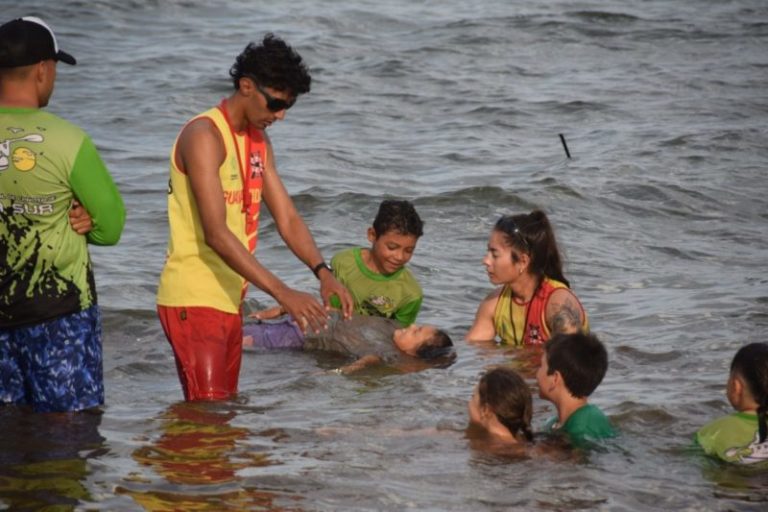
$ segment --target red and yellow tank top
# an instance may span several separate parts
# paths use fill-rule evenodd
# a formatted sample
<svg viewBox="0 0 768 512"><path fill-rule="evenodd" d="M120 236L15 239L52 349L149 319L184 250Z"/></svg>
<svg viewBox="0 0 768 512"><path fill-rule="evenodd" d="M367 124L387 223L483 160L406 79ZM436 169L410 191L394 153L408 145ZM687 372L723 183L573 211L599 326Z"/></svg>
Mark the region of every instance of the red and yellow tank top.
<svg viewBox="0 0 768 512"><path fill-rule="evenodd" d="M178 137L171 151L168 199L169 239L166 261L161 275L156 303L166 306L204 306L231 313L238 313L248 285L247 281L227 265L206 243L197 208L187 175L177 167L175 158ZM209 118L219 131L225 147L226 156L218 172L224 195L227 226L251 253L255 251L258 235L258 225L263 173L267 155L265 138L262 131L250 128L247 133L236 133L228 122L224 103L205 112L192 119Z"/></svg>
<svg viewBox="0 0 768 512"><path fill-rule="evenodd" d="M519 303L513 299L511 287L505 284L499 297L494 313L494 325L496 333L501 339L503 343L513 345L529 345L542 344L550 338L551 334L546 322L546 308L550 297L555 290L562 288L568 288L564 283L545 277L533 297L528 303ZM582 309L584 320L582 328L586 333L589 329L586 312Z"/></svg>

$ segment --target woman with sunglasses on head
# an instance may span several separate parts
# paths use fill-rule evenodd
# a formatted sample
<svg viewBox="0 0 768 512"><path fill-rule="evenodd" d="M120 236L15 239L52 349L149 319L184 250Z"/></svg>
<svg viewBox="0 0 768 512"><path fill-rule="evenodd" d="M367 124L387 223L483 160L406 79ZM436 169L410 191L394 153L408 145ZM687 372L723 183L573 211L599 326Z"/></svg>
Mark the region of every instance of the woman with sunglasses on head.
<svg viewBox="0 0 768 512"><path fill-rule="evenodd" d="M509 215L500 218L491 233L488 244L488 250L483 260L491 283L499 286L483 300L478 309L474 323L465 338L471 341L483 341L500 339L502 343L519 346L541 344L557 333L588 332L588 321L586 313L562 272L562 262L553 230L544 212L536 210L529 214Z"/></svg>
<svg viewBox="0 0 768 512"><path fill-rule="evenodd" d="M275 167L272 146L265 130L274 122L282 120L299 95L309 92L311 79L302 57L283 41L268 33L260 44L250 43L238 56L230 71L234 91L217 106L195 117L182 128L171 151L168 209L170 233L166 262L161 276L157 299L159 317L176 359L179 377L187 400L213 400L230 398L236 393L242 352L242 321L240 310L247 285L251 283L273 297L288 314L300 321L304 329L320 330L327 324L327 310L310 294L290 288L262 265L254 255L257 242L259 211L262 200L268 207L280 235L294 254L310 268L320 282L320 293L327 306L332 295L339 297L345 318L351 316L353 301L347 289L336 280L282 182Z"/></svg>

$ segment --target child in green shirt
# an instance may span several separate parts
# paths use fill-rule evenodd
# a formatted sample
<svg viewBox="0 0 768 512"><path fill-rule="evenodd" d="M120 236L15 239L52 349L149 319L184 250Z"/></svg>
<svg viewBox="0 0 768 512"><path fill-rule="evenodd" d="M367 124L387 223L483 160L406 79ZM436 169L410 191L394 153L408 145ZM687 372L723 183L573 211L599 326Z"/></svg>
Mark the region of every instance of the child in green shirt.
<svg viewBox="0 0 768 512"><path fill-rule="evenodd" d="M732 362L726 389L727 398L737 412L717 419L704 426L697 432L695 439L708 455L713 455L725 461L743 465L768 465L768 426L766 420L768 409L768 343L752 343L742 347L736 354Z"/></svg>
<svg viewBox="0 0 768 512"><path fill-rule="evenodd" d="M410 261L419 238L423 233L423 223L414 207L408 200L382 200L372 226L366 231L371 248L356 247L339 252L332 258L331 267L336 278L347 287L354 299L355 312L362 315L378 316L395 319L405 327L415 322L422 303L423 293L419 283L405 265Z"/></svg>
<svg viewBox="0 0 768 512"><path fill-rule="evenodd" d="M423 235L423 222L410 201L389 199L381 202L372 226L366 231L371 248L355 247L338 252L331 260L331 269L337 280L347 287L354 300L354 313L366 316L377 316L396 320L401 326L406 327L414 323L421 307L423 295L420 285L406 265L414 253L418 239ZM285 312L278 306L253 313L248 316L262 320L277 318ZM330 304L335 308L341 308L337 297L333 297Z"/></svg>
<svg viewBox="0 0 768 512"><path fill-rule="evenodd" d="M608 362L606 349L594 334L573 333L571 334L557 334L545 344L540 366L536 374L540 397L551 402L556 406L558 415L546 424L544 430L548 432L562 432L568 435L576 446L593 441L613 437L617 434L610 421L598 407L588 403L588 398L601 382L607 370Z"/></svg>

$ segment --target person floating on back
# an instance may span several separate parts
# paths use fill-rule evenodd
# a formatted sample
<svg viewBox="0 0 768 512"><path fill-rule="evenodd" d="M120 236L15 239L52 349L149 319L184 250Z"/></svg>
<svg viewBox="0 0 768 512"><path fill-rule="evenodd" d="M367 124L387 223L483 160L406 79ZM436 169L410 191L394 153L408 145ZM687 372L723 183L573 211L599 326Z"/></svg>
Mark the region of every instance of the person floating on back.
<svg viewBox="0 0 768 512"><path fill-rule="evenodd" d="M252 323L246 323L243 328L243 347L248 348L321 350L355 357L355 361L339 369L339 373L351 373L372 365L384 363L402 363L409 358L417 358L439 363L452 362L455 357L452 340L447 333L433 326L412 324L407 327L401 327L395 320L378 317L354 315L349 320L343 320L338 312L333 312L326 327L316 332L303 333L294 320L288 316L275 320Z"/></svg>
<svg viewBox="0 0 768 512"><path fill-rule="evenodd" d="M510 444L521 444L533 442L533 434L531 428L531 424L533 409L531 393L528 385L519 374L510 368L504 367L497 367L486 372L481 378L475 389L468 406L470 423L485 432L492 440Z"/></svg>
<svg viewBox="0 0 768 512"><path fill-rule="evenodd" d="M571 291L569 281L563 276L562 261L552 227L545 213L539 210L535 210L528 214L502 216L496 223L489 238L487 253L483 260L490 282L498 286L479 304L474 323L465 337L470 341L484 341L500 339L501 343L513 345L535 345L544 343L555 333L589 332L589 327L587 315L575 294Z"/></svg>
<svg viewBox="0 0 768 512"><path fill-rule="evenodd" d="M732 361L725 394L736 412L712 421L700 429L695 436L696 441L708 455L713 455L725 461L743 465L751 465L768 466L768 425L766 416L768 412L768 343L751 343L738 350Z"/></svg>
<svg viewBox="0 0 768 512"><path fill-rule="evenodd" d="M553 403L557 410L557 417L551 419L544 427L545 432L561 432L569 436L575 446L606 438L614 437L616 433L610 421L598 407L588 403L588 398L601 382L606 373L608 365L607 353L604 346L595 335L579 333L557 334L545 344L540 366L536 375L540 397Z"/></svg>

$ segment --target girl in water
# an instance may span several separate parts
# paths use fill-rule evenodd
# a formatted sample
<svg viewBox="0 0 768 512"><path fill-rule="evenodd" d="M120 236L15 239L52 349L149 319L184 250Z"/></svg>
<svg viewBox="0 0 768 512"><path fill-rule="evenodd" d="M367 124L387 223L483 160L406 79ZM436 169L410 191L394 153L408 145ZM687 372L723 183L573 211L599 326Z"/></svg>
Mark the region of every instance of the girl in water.
<svg viewBox="0 0 768 512"><path fill-rule="evenodd" d="M569 281L563 275L561 258L552 228L544 212L536 210L528 214L503 216L497 222L489 237L488 250L483 260L490 280L494 285L501 285L486 297L479 306L474 323L465 338L471 341L484 341L499 338L502 343L513 345L533 345L545 343L554 333L586 332L589 328L587 316L579 300L570 289Z"/></svg>
<svg viewBox="0 0 768 512"><path fill-rule="evenodd" d="M533 407L530 389L521 376L509 367L497 367L485 373L481 378L468 405L469 415L471 424L482 429L492 440L512 444L529 443L533 441L533 434L531 430L531 424Z"/></svg>

